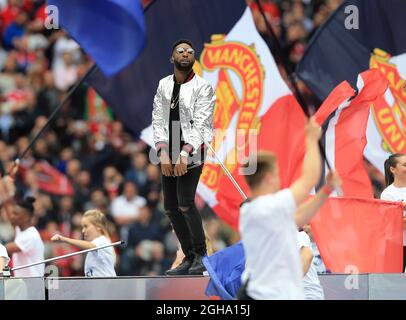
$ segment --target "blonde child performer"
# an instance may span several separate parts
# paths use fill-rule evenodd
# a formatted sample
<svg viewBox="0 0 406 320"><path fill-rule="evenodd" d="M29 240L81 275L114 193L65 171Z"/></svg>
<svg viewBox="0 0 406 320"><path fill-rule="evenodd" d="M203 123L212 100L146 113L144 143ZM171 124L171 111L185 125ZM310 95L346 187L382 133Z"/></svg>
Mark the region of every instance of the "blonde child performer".
<svg viewBox="0 0 406 320"><path fill-rule="evenodd" d="M82 231L85 240L78 240L65 237L58 234L53 236L50 240L64 242L76 246L83 250L95 248L101 246L107 245L111 243L107 230L107 220L104 214L98 210L89 210L84 213L81 221ZM88 253L85 261L84 272L86 277L115 277L116 273L114 267L116 258L114 250L112 247L102 249L93 251Z"/></svg>

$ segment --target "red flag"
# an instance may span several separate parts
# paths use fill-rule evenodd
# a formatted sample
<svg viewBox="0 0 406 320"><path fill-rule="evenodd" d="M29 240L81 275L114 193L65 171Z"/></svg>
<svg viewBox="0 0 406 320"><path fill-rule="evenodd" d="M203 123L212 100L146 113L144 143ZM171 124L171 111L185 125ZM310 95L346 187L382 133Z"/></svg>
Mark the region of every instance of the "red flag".
<svg viewBox="0 0 406 320"><path fill-rule="evenodd" d="M366 132L371 103L383 95L387 88L388 84L387 80L383 77L377 69L373 69L359 74L357 86L358 93L355 97L355 90L345 81L338 85L330 94L315 114L316 121L324 128L324 135L325 153L329 163L339 174L343 182L342 188L345 197L364 197L373 198L373 191L369 177L364 167L363 158L363 154L366 144ZM289 148L295 155L292 161L293 165L289 166L287 176L289 177L288 182L285 186L289 185L299 176L305 147L303 138L298 140L294 146ZM327 176L328 171L324 170ZM292 133L296 135L299 133Z"/></svg>
<svg viewBox="0 0 406 320"><path fill-rule="evenodd" d="M35 164L36 180L40 189L44 191L52 194L66 196L70 196L74 194L74 190L70 182L67 177L60 172L45 161L42 161Z"/></svg>
<svg viewBox="0 0 406 320"><path fill-rule="evenodd" d="M312 221L311 225L314 238L326 266L331 272L346 273L398 273L403 272L402 267L403 251L402 247L403 231L403 205L399 203L374 199L356 198L329 198L320 211Z"/></svg>
<svg viewBox="0 0 406 320"><path fill-rule="evenodd" d="M369 177L364 167L363 154L366 144L366 133L371 104L384 94L388 86L388 82L377 69L371 69L359 75L357 84L358 94L352 101L353 91L348 83L344 82L336 87L316 113L316 118L320 124L324 123L330 115L329 121L323 125L327 128L325 134L325 152L331 166L336 169L340 175L343 182L342 188L345 197L364 197L373 198L373 191Z"/></svg>
<svg viewBox="0 0 406 320"><path fill-rule="evenodd" d="M258 149L270 151L274 153L277 157L282 188L289 187L291 183L295 181L300 174L302 166L302 161L304 154L305 128L306 118L302 109L293 96L289 95L278 100L275 104L261 119L261 129L258 136Z"/></svg>

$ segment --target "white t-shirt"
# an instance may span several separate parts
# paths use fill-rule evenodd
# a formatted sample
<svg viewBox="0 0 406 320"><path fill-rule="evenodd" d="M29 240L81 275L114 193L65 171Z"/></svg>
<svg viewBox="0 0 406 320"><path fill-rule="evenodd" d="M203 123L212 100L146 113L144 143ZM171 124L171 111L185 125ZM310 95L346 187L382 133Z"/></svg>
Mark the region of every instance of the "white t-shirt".
<svg viewBox="0 0 406 320"><path fill-rule="evenodd" d="M146 199L140 196L136 196L133 200L128 201L126 197L122 195L116 198L112 201L111 210L113 216L116 217L134 217L138 216L140 208L145 206L146 204Z"/></svg>
<svg viewBox="0 0 406 320"><path fill-rule="evenodd" d="M301 262L298 249L297 228L294 218L296 206L292 193L288 188L276 193L258 197L244 205L240 211L240 223L239 227L246 256L246 268L242 276L243 283L248 278L247 294L254 299L258 300L277 299L304 299Z"/></svg>
<svg viewBox="0 0 406 320"><path fill-rule="evenodd" d="M124 217L128 218L133 217L135 218L138 217L140 208L144 207L147 203L146 199L140 196L135 196L130 202L123 194L113 200L111 204L111 212L113 217ZM124 240L124 241L128 241L128 237L130 225L120 225L120 238Z"/></svg>
<svg viewBox="0 0 406 320"><path fill-rule="evenodd" d="M305 300L324 300L324 292L322 287L319 281L316 267L312 262L308 271L303 278L304 290ZM298 232L299 250L303 247L309 247L311 250L311 242L309 236L303 231Z"/></svg>
<svg viewBox="0 0 406 320"><path fill-rule="evenodd" d="M114 267L116 258L115 253L113 247L108 247L108 248L97 250L87 253L85 264L85 277L115 277L116 273ZM111 242L107 237L103 236L99 236L92 241L90 241L98 247L106 245L111 244Z"/></svg>
<svg viewBox="0 0 406 320"><path fill-rule="evenodd" d="M391 184L382 191L380 199L384 200L395 201L406 201L406 187L402 188L398 188L394 186ZM403 230L403 246L406 246L406 230ZM404 215L405 217L406 213L404 210L403 217Z"/></svg>
<svg viewBox="0 0 406 320"><path fill-rule="evenodd" d="M14 228L16 232L14 242L20 249L21 251L12 254L13 266L16 267L28 264L39 262L44 260L44 245L39 233L35 227L32 226L23 231L21 231L19 227ZM14 271L14 277L43 277L45 265L44 264L40 264L32 267Z"/></svg>
<svg viewBox="0 0 406 320"><path fill-rule="evenodd" d="M0 245L0 258L3 258L4 262L4 266L7 266L10 260L10 259L7 252L6 248L1 244ZM0 270L0 274L2 271L3 270Z"/></svg>

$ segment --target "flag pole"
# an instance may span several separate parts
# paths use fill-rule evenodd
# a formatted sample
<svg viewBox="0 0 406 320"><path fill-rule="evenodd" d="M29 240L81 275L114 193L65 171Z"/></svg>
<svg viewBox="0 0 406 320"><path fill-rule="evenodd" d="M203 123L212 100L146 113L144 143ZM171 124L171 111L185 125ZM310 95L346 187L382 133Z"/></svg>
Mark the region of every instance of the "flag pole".
<svg viewBox="0 0 406 320"><path fill-rule="evenodd" d="M52 121L53 121L57 114L64 106L70 99L79 86L83 84L83 83L96 69L96 64L93 64L88 70L84 76L80 79L76 83L68 92L66 96L62 102L57 106L49 117L47 121L42 128L41 128L30 142L29 144L16 161L23 158L32 147L38 139L47 128Z"/></svg>
<svg viewBox="0 0 406 320"><path fill-rule="evenodd" d="M264 11L262 6L259 0L255 0L255 1L264 20L268 31L271 35L272 39L274 42L277 56L287 74L288 79L291 84L293 89L293 93L299 104L307 117L310 117L310 113L306 103L303 97L298 88L296 81L296 75L291 69L287 63L282 51L280 43L267 18ZM318 142L321 155L322 155L329 170L332 171L332 168L326 156L325 150L320 141ZM338 189L336 193L341 193Z"/></svg>
<svg viewBox="0 0 406 320"><path fill-rule="evenodd" d="M41 264L43 264L54 261L58 260L63 259L77 255L90 252L97 250L104 249L110 247L120 245L122 245L126 242L122 241L117 241L117 242L97 247L76 252L48 259L34 263L23 265L18 267L12 268L12 271L14 271L27 268Z"/></svg>
<svg viewBox="0 0 406 320"><path fill-rule="evenodd" d="M194 127L193 125L194 121L190 119L190 121L192 128L196 130L206 146L208 147L213 154L217 161L220 165L230 180L236 188L244 200L244 202L248 200L248 198L242 189L233 177L230 172L217 155L214 149L211 145L211 144L206 141L202 135L199 129Z"/></svg>

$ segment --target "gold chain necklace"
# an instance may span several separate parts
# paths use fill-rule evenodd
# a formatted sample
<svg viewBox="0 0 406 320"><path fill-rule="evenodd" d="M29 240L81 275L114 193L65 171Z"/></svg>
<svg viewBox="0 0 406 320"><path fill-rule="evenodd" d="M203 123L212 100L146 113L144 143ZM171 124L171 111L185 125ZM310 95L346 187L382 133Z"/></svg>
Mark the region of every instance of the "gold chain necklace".
<svg viewBox="0 0 406 320"><path fill-rule="evenodd" d="M179 91L176 97L171 101L171 105L170 108L173 109L176 107L179 100L180 88Z"/></svg>

